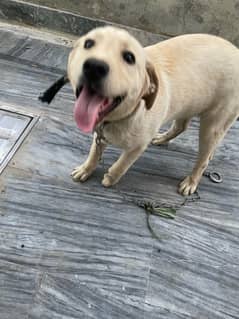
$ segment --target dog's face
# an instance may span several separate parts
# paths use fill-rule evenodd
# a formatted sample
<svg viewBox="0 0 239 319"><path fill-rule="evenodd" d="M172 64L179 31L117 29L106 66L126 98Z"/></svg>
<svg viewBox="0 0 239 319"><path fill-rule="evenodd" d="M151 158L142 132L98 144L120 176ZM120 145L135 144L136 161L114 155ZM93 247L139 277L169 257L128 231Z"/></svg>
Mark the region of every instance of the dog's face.
<svg viewBox="0 0 239 319"><path fill-rule="evenodd" d="M86 132L93 131L97 124L103 121L114 121L123 118L132 113L142 97L145 96L146 104L150 104L147 100L151 93L152 85L157 85L155 76L149 70L144 48L129 33L123 30L111 27L104 27L93 30L79 39L75 44L69 57L68 66L68 77L71 83L76 96L75 113L75 118L79 127ZM145 105L149 107L152 105Z"/></svg>

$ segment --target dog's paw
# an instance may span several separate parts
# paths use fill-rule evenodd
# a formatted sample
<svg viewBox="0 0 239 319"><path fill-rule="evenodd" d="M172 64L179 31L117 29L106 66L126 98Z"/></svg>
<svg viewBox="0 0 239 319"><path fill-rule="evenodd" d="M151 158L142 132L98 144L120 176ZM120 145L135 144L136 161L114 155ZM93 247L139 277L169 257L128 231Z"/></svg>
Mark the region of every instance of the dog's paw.
<svg viewBox="0 0 239 319"><path fill-rule="evenodd" d="M157 145L166 144L168 143L167 136L166 134L162 134L158 133L152 140L151 142L153 145Z"/></svg>
<svg viewBox="0 0 239 319"><path fill-rule="evenodd" d="M102 181L102 185L105 187L110 187L117 183L119 179L115 178L111 175L108 173L107 172L104 176L104 177Z"/></svg>
<svg viewBox="0 0 239 319"><path fill-rule="evenodd" d="M71 176L74 181L78 181L82 182L86 181L91 174L92 174L93 170L89 168L87 164L83 164L77 167L72 171Z"/></svg>
<svg viewBox="0 0 239 319"><path fill-rule="evenodd" d="M199 183L195 182L191 176L187 176L179 185L178 191L181 195L185 196L192 195L196 191L198 184Z"/></svg>

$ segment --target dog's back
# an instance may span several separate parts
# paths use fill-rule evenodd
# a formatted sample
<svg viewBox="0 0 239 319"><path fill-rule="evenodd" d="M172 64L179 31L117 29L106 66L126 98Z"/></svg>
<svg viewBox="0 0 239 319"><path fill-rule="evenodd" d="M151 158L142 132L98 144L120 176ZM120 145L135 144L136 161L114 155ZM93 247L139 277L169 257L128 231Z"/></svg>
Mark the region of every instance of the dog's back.
<svg viewBox="0 0 239 319"><path fill-rule="evenodd" d="M218 100L225 99L225 105L227 99L231 99L235 96L235 108L239 109L239 103L236 103L236 99L239 99L239 92L237 84L239 77L239 50L231 43L219 37L203 34L193 34L180 36L170 39L149 47L145 48L148 55L154 65L159 76L162 72L166 75L171 93L171 103L169 112L170 118L174 118L183 117L185 112L189 118L198 113L199 114L216 105Z"/></svg>

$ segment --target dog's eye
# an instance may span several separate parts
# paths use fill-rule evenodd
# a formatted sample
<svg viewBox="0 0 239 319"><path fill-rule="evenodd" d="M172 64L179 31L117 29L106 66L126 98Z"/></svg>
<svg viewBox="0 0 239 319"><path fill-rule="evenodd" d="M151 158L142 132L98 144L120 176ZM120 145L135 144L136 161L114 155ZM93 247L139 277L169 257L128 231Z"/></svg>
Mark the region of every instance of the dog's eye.
<svg viewBox="0 0 239 319"><path fill-rule="evenodd" d="M90 49L91 48L95 45L95 41L91 39L87 39L84 44L84 48L86 49Z"/></svg>
<svg viewBox="0 0 239 319"><path fill-rule="evenodd" d="M129 51L124 51L122 54L124 60L129 64L135 64L135 58L134 54Z"/></svg>

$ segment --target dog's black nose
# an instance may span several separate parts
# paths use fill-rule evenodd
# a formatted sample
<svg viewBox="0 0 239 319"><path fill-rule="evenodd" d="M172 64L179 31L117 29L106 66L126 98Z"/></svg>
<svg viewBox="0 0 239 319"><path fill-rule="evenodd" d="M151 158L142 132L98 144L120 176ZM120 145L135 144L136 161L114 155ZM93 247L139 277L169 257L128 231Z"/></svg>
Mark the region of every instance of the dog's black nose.
<svg viewBox="0 0 239 319"><path fill-rule="evenodd" d="M91 58L91 59L86 60L83 65L83 71L84 75L88 81L99 81L106 77L109 72L109 65L103 61Z"/></svg>

